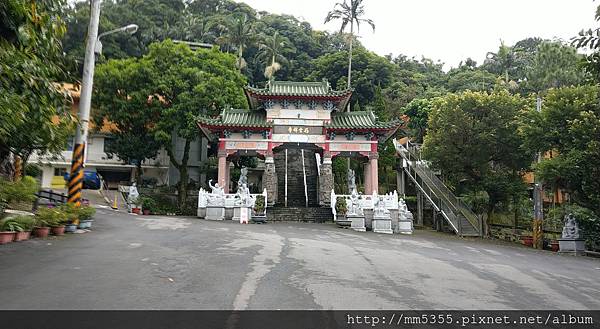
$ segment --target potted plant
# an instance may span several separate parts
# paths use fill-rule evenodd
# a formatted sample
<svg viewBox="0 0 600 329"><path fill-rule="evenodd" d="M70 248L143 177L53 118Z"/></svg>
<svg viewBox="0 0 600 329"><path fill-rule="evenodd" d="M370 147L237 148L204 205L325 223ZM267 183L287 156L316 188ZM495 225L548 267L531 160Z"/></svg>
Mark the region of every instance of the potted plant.
<svg viewBox="0 0 600 329"><path fill-rule="evenodd" d="M550 243L551 250L554 252L558 252L559 250L559 241L555 240L551 240Z"/></svg>
<svg viewBox="0 0 600 329"><path fill-rule="evenodd" d="M265 223L267 219L266 218L266 214L265 199L264 195L258 195L256 198L255 203L253 208L252 221L256 223Z"/></svg>
<svg viewBox="0 0 600 329"><path fill-rule="evenodd" d="M52 212L50 219L47 223L50 228L52 234L57 236L64 235L65 231L65 223L68 221L66 213L59 208L49 208L48 210Z"/></svg>
<svg viewBox="0 0 600 329"><path fill-rule="evenodd" d="M49 235L50 231L50 224L58 222L59 216L60 215L58 210L54 208L42 208L37 211L35 217L35 221L33 231L33 236L41 238L45 238Z"/></svg>
<svg viewBox="0 0 600 329"><path fill-rule="evenodd" d="M336 200L335 208L336 212L336 221L344 221L347 213L347 205L345 197L338 196Z"/></svg>
<svg viewBox="0 0 600 329"><path fill-rule="evenodd" d="M0 244L4 244L9 243L15 240L16 232L24 231L18 222L15 222L12 218L8 218L0 221Z"/></svg>
<svg viewBox="0 0 600 329"><path fill-rule="evenodd" d="M63 210L66 216L65 231L67 233L72 233L76 231L79 223L80 217L80 207L73 203L66 203L61 206L61 210Z"/></svg>
<svg viewBox="0 0 600 329"><path fill-rule="evenodd" d="M150 215L150 214L155 212L157 208L158 204L152 197L146 196L141 198L140 202L143 210L143 214L146 215Z"/></svg>
<svg viewBox="0 0 600 329"><path fill-rule="evenodd" d="M93 220L92 219L96 211L93 207L87 206L82 206L79 210L79 223L78 228L83 229L87 229L91 228Z"/></svg>
<svg viewBox="0 0 600 329"><path fill-rule="evenodd" d="M33 216L24 215L15 217L9 219L15 222L20 226L22 230L16 232L14 241L24 241L29 239L33 228L35 223L35 219Z"/></svg>
<svg viewBox="0 0 600 329"><path fill-rule="evenodd" d="M533 236L525 235L526 236L521 236L521 239L524 245L529 247L533 247Z"/></svg>

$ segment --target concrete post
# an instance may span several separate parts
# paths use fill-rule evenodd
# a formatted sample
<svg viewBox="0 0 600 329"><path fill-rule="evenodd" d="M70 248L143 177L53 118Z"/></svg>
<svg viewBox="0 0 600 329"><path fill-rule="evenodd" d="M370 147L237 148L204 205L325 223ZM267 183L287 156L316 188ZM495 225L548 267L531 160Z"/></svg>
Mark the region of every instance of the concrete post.
<svg viewBox="0 0 600 329"><path fill-rule="evenodd" d="M265 157L265 170L263 174L263 188L267 190L267 202L269 206L273 206L277 201L277 197L278 193L277 188L277 176L274 159L272 154Z"/></svg>
<svg viewBox="0 0 600 329"><path fill-rule="evenodd" d="M334 180L332 168L332 160L330 155L324 153L323 163L320 168L319 185L319 202L321 206L329 207L331 203L331 191L334 187Z"/></svg>
<svg viewBox="0 0 600 329"><path fill-rule="evenodd" d="M417 225L419 226L423 226L423 196L421 191L417 191Z"/></svg>

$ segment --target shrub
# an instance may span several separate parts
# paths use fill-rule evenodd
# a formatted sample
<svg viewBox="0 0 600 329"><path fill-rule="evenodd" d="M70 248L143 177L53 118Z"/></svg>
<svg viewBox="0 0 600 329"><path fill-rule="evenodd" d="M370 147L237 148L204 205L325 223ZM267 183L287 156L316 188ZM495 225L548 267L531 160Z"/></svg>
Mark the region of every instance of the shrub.
<svg viewBox="0 0 600 329"><path fill-rule="evenodd" d="M67 221L67 217L64 212L57 208L42 208L37 211L36 215L36 219L35 226L42 227L55 227L62 226Z"/></svg>
<svg viewBox="0 0 600 329"><path fill-rule="evenodd" d="M30 231L34 228L35 224L35 217L33 216L21 215L22 216L13 217L9 219L19 224L19 225L23 230L24 231Z"/></svg>
<svg viewBox="0 0 600 329"><path fill-rule="evenodd" d="M265 197L262 195L258 195L255 202L254 209L255 214L259 215L263 215L264 214L265 206Z"/></svg>
<svg viewBox="0 0 600 329"><path fill-rule="evenodd" d="M13 182L0 178L0 198L4 204L9 204L15 202L33 202L36 198L35 194L38 190L38 184L34 177L26 176L21 179Z"/></svg>
<svg viewBox="0 0 600 329"><path fill-rule="evenodd" d="M95 215L96 211L93 207L87 206L81 206L79 210L79 219L82 220L88 220L92 218Z"/></svg>
<svg viewBox="0 0 600 329"><path fill-rule="evenodd" d="M71 223L79 219L80 219L80 215L81 207L76 206L74 203L66 203L62 205L58 208L65 214L67 221L67 222Z"/></svg>
<svg viewBox="0 0 600 329"><path fill-rule="evenodd" d="M153 198L149 196L144 196L140 197L140 202L142 206L142 209L150 211L152 213L157 213L158 209L158 202Z"/></svg>
<svg viewBox="0 0 600 329"><path fill-rule="evenodd" d="M337 214L344 215L347 213L347 206L346 199L343 197L337 197L336 202L335 209Z"/></svg>
<svg viewBox="0 0 600 329"><path fill-rule="evenodd" d="M15 220L16 218L17 217L13 217L9 218L6 218L0 221L0 231L9 232L21 232L26 230L23 227L19 222Z"/></svg>

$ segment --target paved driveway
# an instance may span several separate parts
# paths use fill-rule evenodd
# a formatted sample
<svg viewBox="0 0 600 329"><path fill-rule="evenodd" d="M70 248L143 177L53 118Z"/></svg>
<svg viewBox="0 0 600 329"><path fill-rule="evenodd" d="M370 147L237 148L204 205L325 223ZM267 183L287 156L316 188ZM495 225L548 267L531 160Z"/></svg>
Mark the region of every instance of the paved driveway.
<svg viewBox="0 0 600 329"><path fill-rule="evenodd" d="M230 222L213 222L194 219L128 215L104 209L98 211L94 232L44 240L36 240L0 246L0 309L332 309L600 309L600 260L559 255L508 244L476 240L463 240L450 235L421 231L412 236L393 236L354 232L326 224L275 223L264 225L241 225Z"/></svg>

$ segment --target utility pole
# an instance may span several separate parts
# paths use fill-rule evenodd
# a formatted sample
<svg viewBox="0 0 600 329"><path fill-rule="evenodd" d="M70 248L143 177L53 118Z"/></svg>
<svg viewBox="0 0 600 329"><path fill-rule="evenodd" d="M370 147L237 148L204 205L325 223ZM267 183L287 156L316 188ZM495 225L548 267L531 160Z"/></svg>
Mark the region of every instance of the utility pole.
<svg viewBox="0 0 600 329"><path fill-rule="evenodd" d="M535 248L539 249L543 249L543 188L542 183L539 179L537 174L534 177L534 218L532 227L533 231L533 244ZM541 110L542 100L538 93L536 101L536 107L538 114ZM540 163L542 158L541 152L538 152L537 157L537 163Z"/></svg>
<svg viewBox="0 0 600 329"><path fill-rule="evenodd" d="M95 68L95 48L98 37L98 33L100 10L101 0L91 0L90 20L87 37L81 91L79 109L79 119L74 144L71 168L68 185L68 202L76 204L78 207L81 203L81 193L83 186L84 173L83 169L84 161L84 157L88 133L94 72Z"/></svg>

